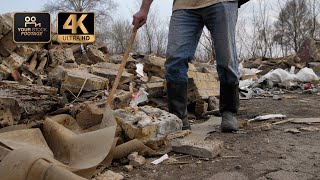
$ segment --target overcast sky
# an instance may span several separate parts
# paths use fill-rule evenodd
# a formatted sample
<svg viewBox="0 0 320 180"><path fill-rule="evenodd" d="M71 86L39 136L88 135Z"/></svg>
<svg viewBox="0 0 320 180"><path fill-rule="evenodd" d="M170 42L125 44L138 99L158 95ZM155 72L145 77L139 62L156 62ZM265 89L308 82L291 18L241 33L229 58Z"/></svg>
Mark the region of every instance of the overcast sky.
<svg viewBox="0 0 320 180"><path fill-rule="evenodd" d="M31 11L37 11L41 10L42 7L46 0L8 0L4 1L2 0L0 8L0 13L12 12ZM136 1L138 0L116 0L116 1L119 5L118 12L114 14L114 18L116 19L121 17L122 18L127 18L131 20L132 14L137 10ZM172 0L155 0L152 6L152 8L156 8L161 16L165 19L167 19L171 16ZM240 10L240 16L242 17L249 16L252 11L257 3L258 3L258 0L251 0L250 2L243 6ZM263 1L268 1L269 3L273 2L276 2L276 0L265 0Z"/></svg>

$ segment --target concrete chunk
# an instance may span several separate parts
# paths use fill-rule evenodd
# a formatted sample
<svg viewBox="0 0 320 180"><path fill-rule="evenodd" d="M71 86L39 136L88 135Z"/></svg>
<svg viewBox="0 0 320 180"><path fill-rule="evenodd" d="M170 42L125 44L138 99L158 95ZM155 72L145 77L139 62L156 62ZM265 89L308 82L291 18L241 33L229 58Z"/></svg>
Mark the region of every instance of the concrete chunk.
<svg viewBox="0 0 320 180"><path fill-rule="evenodd" d="M57 66L58 65L64 65L66 63L74 63L75 61L75 60L72 49L70 48L63 49L59 48L57 49L53 49L49 50L49 54L52 61L52 62L50 66L53 68Z"/></svg>
<svg viewBox="0 0 320 180"><path fill-rule="evenodd" d="M182 139L177 139L172 142L172 148L174 152L180 153L187 154L199 157L208 158L213 158L220 154L222 152L223 148L223 142L219 140L203 140L202 136L200 135L192 135L192 134Z"/></svg>
<svg viewBox="0 0 320 180"><path fill-rule="evenodd" d="M114 114L117 120L118 124L123 130L126 136L130 139L138 139L147 144L160 143L165 139L165 136L173 132L182 131L182 121L176 116L160 109L149 106L140 107L140 110L136 111L130 108L116 110Z"/></svg>
<svg viewBox="0 0 320 180"><path fill-rule="evenodd" d="M19 106L17 101L13 98L8 98L0 97L0 126L3 127L10 126L16 123L20 120L21 116L20 106Z"/></svg>
<svg viewBox="0 0 320 180"><path fill-rule="evenodd" d="M211 73L204 73L193 71L189 71L188 74L189 78L188 85L188 98L190 101L194 101L196 99L207 99L211 96L215 96L219 95L219 91L220 87L219 82Z"/></svg>
<svg viewBox="0 0 320 180"><path fill-rule="evenodd" d="M9 33L2 37L2 39L0 41L0 55L4 56L2 57L7 57L11 55L11 53L15 50L17 46L15 42L13 40L13 33L11 30Z"/></svg>
<svg viewBox="0 0 320 180"><path fill-rule="evenodd" d="M95 47L89 47L87 53L88 53L88 57L93 64L95 64L99 62L105 62L107 61L107 57L102 53L104 52L102 52Z"/></svg>
<svg viewBox="0 0 320 180"><path fill-rule="evenodd" d="M144 70L148 75L149 76L155 76L163 78L165 77L165 68L164 66L165 62L165 58L158 57L150 55L151 56L146 56L144 60Z"/></svg>
<svg viewBox="0 0 320 180"><path fill-rule="evenodd" d="M111 63L99 63L92 66L91 65L90 71L91 73L101 77L108 78L111 83L114 81L118 72L120 65ZM134 75L130 73L128 73L125 69L120 80L121 83L127 83L133 80L134 79Z"/></svg>
<svg viewBox="0 0 320 180"><path fill-rule="evenodd" d="M105 108L100 108L97 103L91 104L91 103L89 104L85 104L85 105L82 111L78 114L77 113L76 119L77 123L83 128L88 128L101 123L103 117L104 109Z"/></svg>
<svg viewBox="0 0 320 180"><path fill-rule="evenodd" d="M146 159L142 156L137 154L139 153L138 152L135 152L131 153L128 157L128 158L130 161L130 165L132 165L134 167L139 167L145 164L146 163Z"/></svg>
<svg viewBox="0 0 320 180"><path fill-rule="evenodd" d="M68 88L71 92L75 93L79 93L79 92L83 85L83 90L86 91L92 91L97 90L108 89L108 83L109 83L108 79L104 78L88 73L86 69L68 69L65 77L63 83L62 83L64 87Z"/></svg>

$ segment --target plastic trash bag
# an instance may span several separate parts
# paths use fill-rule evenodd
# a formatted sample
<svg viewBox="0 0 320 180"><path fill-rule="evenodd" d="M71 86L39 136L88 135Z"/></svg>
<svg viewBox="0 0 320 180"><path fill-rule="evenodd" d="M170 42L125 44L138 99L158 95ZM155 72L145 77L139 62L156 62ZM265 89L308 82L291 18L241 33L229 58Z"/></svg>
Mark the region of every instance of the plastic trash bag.
<svg viewBox="0 0 320 180"><path fill-rule="evenodd" d="M302 69L296 74L296 77L299 81L304 82L310 82L319 80L319 78L311 68L308 68L306 67Z"/></svg>

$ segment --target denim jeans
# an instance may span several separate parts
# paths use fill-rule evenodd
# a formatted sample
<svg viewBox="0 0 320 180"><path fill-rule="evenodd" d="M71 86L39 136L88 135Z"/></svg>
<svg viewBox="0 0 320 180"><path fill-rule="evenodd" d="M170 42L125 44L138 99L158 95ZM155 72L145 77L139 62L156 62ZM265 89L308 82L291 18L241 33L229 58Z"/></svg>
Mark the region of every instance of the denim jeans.
<svg viewBox="0 0 320 180"><path fill-rule="evenodd" d="M165 65L166 69L166 76L167 82L188 82L188 62L193 59L204 25L206 26L210 32L212 36L216 52L217 70L220 82L227 84L234 84L238 83L239 76L237 55L236 51L235 34L236 25L238 14L238 2L223 2L199 9L179 10L174 11L171 18L169 32L166 61Z"/></svg>

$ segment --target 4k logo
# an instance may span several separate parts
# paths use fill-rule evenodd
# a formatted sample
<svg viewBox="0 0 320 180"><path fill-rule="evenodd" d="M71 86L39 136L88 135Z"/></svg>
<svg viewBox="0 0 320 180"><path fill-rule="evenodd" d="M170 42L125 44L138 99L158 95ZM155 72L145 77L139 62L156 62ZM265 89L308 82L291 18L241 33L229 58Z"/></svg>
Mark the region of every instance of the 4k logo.
<svg viewBox="0 0 320 180"><path fill-rule="evenodd" d="M61 43L91 43L95 41L95 14L93 13L78 12L74 13L68 13L62 12L58 14L57 22L58 28L58 41Z"/></svg>

